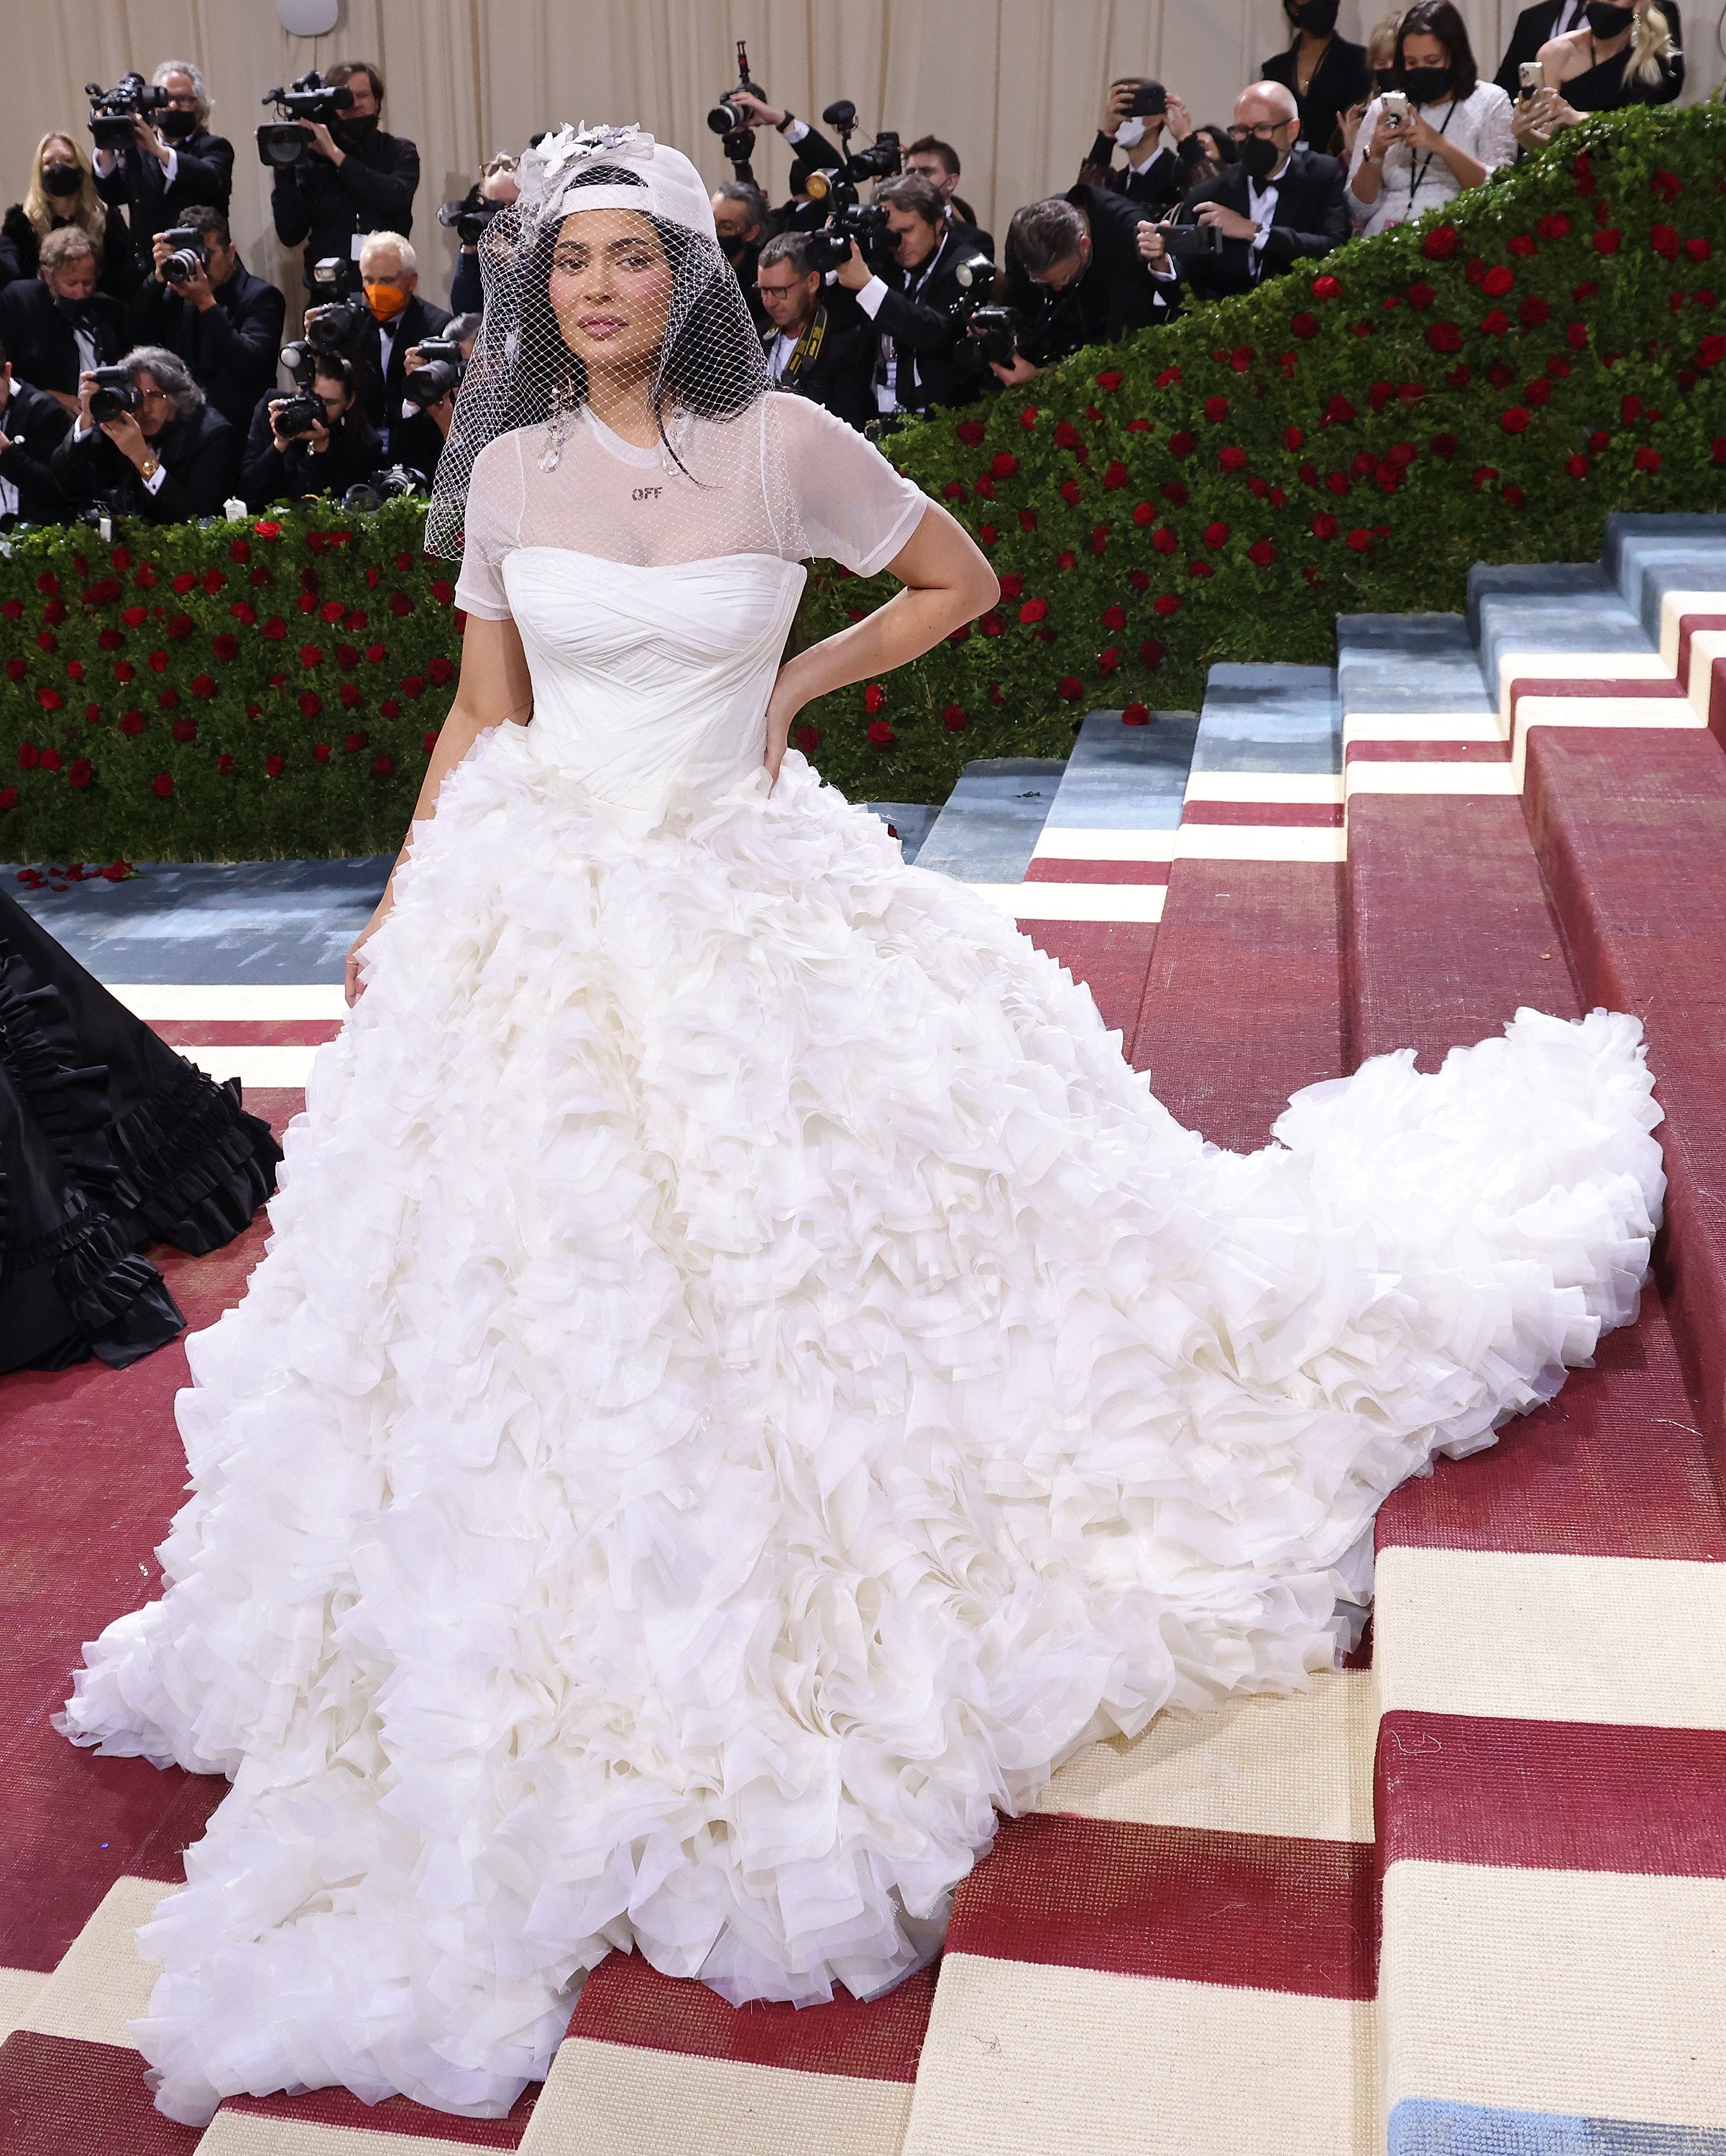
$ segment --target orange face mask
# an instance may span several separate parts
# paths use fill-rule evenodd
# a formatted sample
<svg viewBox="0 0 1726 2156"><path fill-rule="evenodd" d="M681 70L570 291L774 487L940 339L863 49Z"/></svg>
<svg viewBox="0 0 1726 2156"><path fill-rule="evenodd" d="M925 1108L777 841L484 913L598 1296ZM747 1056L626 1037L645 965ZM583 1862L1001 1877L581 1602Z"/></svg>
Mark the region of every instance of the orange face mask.
<svg viewBox="0 0 1726 2156"><path fill-rule="evenodd" d="M374 318L381 321L388 321L403 311L408 303L408 294L398 285L391 283L368 283L364 285L365 296Z"/></svg>

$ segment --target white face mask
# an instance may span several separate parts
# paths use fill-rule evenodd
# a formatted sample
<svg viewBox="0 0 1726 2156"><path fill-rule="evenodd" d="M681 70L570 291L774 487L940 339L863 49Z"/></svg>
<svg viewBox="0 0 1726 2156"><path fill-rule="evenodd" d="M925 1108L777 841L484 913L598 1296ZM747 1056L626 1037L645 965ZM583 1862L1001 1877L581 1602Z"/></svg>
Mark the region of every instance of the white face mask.
<svg viewBox="0 0 1726 2156"><path fill-rule="evenodd" d="M1141 117L1128 118L1121 123L1116 136L1117 143L1122 150L1129 151L1139 146L1146 135L1146 121Z"/></svg>

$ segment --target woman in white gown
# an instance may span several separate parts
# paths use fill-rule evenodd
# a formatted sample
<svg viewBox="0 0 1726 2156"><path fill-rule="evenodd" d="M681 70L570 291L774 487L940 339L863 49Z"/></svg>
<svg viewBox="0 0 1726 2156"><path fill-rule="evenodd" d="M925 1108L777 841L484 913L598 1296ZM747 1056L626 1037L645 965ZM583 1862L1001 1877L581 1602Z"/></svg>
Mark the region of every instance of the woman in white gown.
<svg viewBox="0 0 1726 2156"><path fill-rule="evenodd" d="M1175 1125L1072 980L963 886L904 865L881 822L824 787L785 742L802 703L920 652L991 601L994 578L961 530L841 424L762 385L758 348L688 162L632 131L565 134L530 159L521 203L489 228L486 323L439 480L431 543L465 526L462 681L391 890L357 952L352 1019L320 1058L287 1147L270 1246L240 1306L190 1343L195 1386L178 1401L193 1491L162 1551L166 1591L92 1643L62 1724L74 1740L234 1780L141 1946L166 1966L136 2035L171 2117L202 2120L224 2093L334 2085L488 2115L546 2071L582 1974L615 1948L741 2000L878 1993L937 1949L953 1887L1076 1748L1179 1703L1302 1686L1368 1593L1375 1507L1436 1452L1476 1449L1633 1313L1663 1188L1636 1024L1603 1012L1573 1026L1532 1014L1426 1076L1399 1055L1297 1096L1266 1150L1237 1158ZM779 666L809 555L906 583L875 616Z"/></svg>

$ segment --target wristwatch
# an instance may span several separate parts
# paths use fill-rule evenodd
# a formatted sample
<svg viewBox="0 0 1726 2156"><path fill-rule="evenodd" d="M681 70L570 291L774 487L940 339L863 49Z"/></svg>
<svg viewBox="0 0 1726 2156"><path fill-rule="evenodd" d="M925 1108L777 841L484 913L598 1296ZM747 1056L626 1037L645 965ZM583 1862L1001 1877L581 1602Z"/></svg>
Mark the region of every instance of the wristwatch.
<svg viewBox="0 0 1726 2156"><path fill-rule="evenodd" d="M146 481L154 477L160 467L160 460L152 453L138 468L141 479Z"/></svg>

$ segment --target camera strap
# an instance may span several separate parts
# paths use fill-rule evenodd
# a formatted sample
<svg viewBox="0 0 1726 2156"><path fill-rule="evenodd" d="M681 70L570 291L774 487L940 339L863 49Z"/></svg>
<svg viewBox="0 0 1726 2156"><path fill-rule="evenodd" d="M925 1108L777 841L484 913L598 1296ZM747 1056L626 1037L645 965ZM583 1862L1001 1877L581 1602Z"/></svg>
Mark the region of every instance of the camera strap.
<svg viewBox="0 0 1726 2156"><path fill-rule="evenodd" d="M818 359L824 341L828 323L827 311L824 305L818 304L809 323L788 358L780 377L782 382L792 383Z"/></svg>
<svg viewBox="0 0 1726 2156"><path fill-rule="evenodd" d="M1435 151L1428 151L1423 162L1418 164L1410 152L1410 198L1411 213L1415 196L1438 153ZM1450 121L1456 110L1456 100L1452 97L1439 132L1446 136Z"/></svg>

